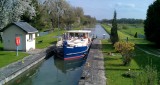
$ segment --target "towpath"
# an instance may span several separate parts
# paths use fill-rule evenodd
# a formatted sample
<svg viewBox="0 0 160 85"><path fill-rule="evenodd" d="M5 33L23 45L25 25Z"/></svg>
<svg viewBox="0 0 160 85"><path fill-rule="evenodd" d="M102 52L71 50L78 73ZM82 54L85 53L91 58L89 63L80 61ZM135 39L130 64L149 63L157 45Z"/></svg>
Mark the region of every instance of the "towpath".
<svg viewBox="0 0 160 85"><path fill-rule="evenodd" d="M104 60L103 55L101 51L101 41L99 39L95 39L93 42L89 53L88 56L86 63L84 67L83 73L81 79L79 83L79 85L106 85L105 69L104 68Z"/></svg>

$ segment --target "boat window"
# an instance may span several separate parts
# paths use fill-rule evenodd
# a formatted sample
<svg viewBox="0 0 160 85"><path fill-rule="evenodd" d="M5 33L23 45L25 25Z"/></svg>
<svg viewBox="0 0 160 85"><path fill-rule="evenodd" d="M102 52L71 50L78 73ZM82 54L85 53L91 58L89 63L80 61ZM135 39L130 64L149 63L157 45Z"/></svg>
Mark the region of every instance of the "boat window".
<svg viewBox="0 0 160 85"><path fill-rule="evenodd" d="M79 33L79 36L80 38L83 37L83 33Z"/></svg>
<svg viewBox="0 0 160 85"><path fill-rule="evenodd" d="M69 34L71 38L72 37L74 36L74 33L71 33Z"/></svg>
<svg viewBox="0 0 160 85"><path fill-rule="evenodd" d="M79 34L77 33L75 33L75 37L79 37Z"/></svg>

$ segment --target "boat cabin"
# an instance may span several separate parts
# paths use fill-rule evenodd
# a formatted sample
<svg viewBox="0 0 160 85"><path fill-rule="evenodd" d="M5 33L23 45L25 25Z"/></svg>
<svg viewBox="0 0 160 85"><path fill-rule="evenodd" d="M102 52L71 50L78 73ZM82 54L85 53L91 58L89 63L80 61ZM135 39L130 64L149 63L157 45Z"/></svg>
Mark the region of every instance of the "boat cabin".
<svg viewBox="0 0 160 85"><path fill-rule="evenodd" d="M72 31L68 31L65 35L65 39L69 39L76 38L82 39L91 38L91 34L90 36L91 31L87 30L70 30Z"/></svg>

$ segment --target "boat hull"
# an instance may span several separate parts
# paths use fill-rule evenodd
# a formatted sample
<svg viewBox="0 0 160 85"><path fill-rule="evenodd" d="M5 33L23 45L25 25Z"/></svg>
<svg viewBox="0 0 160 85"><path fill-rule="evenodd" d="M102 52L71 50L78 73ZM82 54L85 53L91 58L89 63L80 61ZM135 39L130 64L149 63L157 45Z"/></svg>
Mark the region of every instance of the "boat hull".
<svg viewBox="0 0 160 85"><path fill-rule="evenodd" d="M89 46L75 47L69 47L65 46L64 48L63 46L64 55L63 56L64 60L72 60L76 59L83 58L88 54Z"/></svg>

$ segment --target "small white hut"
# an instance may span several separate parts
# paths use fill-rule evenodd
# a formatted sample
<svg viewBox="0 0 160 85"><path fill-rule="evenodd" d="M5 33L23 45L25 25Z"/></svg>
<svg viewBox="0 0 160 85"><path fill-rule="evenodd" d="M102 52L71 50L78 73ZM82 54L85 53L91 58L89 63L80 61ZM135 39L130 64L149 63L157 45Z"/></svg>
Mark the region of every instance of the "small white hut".
<svg viewBox="0 0 160 85"><path fill-rule="evenodd" d="M4 28L5 29L0 30L4 33L2 34L3 44L4 50L16 50L15 38L18 37L20 37L20 45L18 47L19 50L24 51L29 51L31 49L35 49L35 33L39 31L27 23L25 22L15 22L13 23L12 23Z"/></svg>

